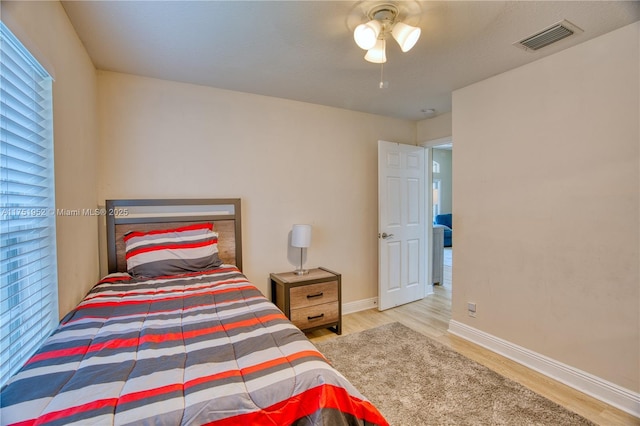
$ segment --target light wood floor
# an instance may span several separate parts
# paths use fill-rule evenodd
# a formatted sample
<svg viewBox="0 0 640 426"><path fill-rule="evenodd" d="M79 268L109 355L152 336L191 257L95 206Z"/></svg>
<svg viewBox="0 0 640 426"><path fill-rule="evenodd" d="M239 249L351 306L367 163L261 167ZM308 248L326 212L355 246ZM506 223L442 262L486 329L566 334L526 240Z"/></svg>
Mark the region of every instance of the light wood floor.
<svg viewBox="0 0 640 426"><path fill-rule="evenodd" d="M343 316L342 335L354 333L392 322L398 322L442 343L456 351L517 382L576 413L602 426L631 425L640 425L640 420L622 411L593 398L508 359L448 333L448 323L451 317L451 266L445 265L443 285L435 286L433 294L422 300L381 312L374 309L359 312ZM311 340L317 342L339 337L329 330L319 330L306 334Z"/></svg>

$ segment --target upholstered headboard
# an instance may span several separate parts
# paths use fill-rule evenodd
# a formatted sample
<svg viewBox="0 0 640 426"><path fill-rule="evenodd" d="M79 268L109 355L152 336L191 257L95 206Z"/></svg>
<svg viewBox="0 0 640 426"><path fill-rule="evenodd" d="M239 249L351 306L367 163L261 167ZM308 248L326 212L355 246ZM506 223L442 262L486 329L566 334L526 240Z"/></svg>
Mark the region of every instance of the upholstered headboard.
<svg viewBox="0 0 640 426"><path fill-rule="evenodd" d="M106 200L105 208L106 212L108 269L109 273L126 271L125 249L123 237L128 231L147 231L159 229L168 229L195 223L201 223L206 222L213 223L214 229L219 234L218 243L219 256L224 263L233 264L242 270L241 206L240 199L130 199L126 200Z"/></svg>

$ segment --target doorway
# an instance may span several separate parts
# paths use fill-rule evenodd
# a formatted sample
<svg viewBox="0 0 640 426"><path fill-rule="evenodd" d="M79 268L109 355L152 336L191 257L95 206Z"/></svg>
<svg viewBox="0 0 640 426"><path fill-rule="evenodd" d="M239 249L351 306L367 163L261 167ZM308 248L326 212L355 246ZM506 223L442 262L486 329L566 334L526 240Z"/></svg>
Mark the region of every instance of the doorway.
<svg viewBox="0 0 640 426"><path fill-rule="evenodd" d="M453 147L452 139L449 137L426 142L422 145L431 151L428 156L431 160L429 184L430 189L429 200L429 208L432 226L429 230L432 234L434 256L432 261L437 263L433 264L434 278L434 284L444 287L450 293L452 289L453 239L452 215L453 211L452 187Z"/></svg>

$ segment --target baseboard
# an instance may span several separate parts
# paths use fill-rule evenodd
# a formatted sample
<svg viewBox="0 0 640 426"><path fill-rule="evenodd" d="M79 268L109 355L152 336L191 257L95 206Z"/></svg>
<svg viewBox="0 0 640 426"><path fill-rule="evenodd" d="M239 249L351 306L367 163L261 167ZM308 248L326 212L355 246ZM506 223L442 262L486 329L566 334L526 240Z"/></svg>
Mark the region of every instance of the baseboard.
<svg viewBox="0 0 640 426"><path fill-rule="evenodd" d="M342 308L342 314L344 315L378 307L377 301L377 297L373 297L375 298L364 299L352 302L343 303Z"/></svg>
<svg viewBox="0 0 640 426"><path fill-rule="evenodd" d="M448 331L452 334L479 345L528 367L553 379L563 383L577 390L637 417L640 417L640 394L624 388L588 373L580 370L497 337L459 322L450 320Z"/></svg>

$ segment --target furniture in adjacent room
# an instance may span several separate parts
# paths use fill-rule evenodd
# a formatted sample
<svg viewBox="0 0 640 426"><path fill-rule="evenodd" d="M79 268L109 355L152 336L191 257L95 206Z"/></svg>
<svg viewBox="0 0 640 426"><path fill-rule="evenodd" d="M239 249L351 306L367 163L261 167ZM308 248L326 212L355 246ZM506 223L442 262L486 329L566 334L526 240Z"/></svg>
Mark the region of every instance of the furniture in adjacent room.
<svg viewBox="0 0 640 426"><path fill-rule="evenodd" d="M442 284L443 280L444 249L444 232L446 227L443 225L433 225L432 252L432 284Z"/></svg>
<svg viewBox="0 0 640 426"><path fill-rule="evenodd" d="M341 307L341 274L320 267L315 269L310 269L307 275L297 275L294 271L270 274L272 302L298 327L304 332L310 331L322 328L330 328L338 334L342 334Z"/></svg>
<svg viewBox="0 0 640 426"><path fill-rule="evenodd" d="M452 247L452 213L447 214L440 214L435 216L434 221L434 225L443 225L447 227L444 231L444 247Z"/></svg>

